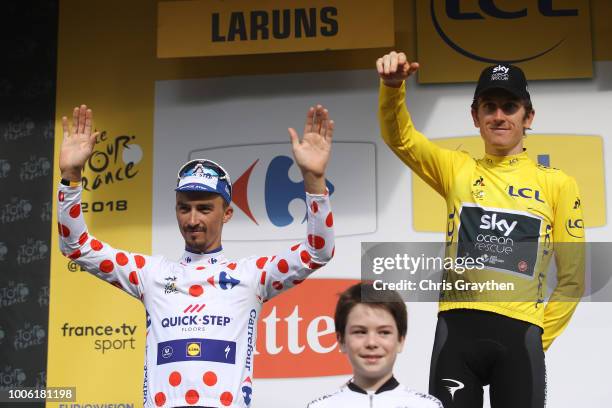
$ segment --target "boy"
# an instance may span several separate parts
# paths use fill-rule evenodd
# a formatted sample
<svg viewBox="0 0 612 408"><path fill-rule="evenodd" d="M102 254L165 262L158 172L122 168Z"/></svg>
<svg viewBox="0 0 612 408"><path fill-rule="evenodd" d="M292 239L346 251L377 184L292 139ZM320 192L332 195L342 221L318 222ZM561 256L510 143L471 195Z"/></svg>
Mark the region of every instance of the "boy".
<svg viewBox="0 0 612 408"><path fill-rule="evenodd" d="M399 384L392 372L397 355L402 351L407 331L407 312L405 304L396 291L377 291L370 282L363 282L350 287L340 295L335 312L335 329L341 351L347 355L353 369L353 378L334 393L320 397L308 404L308 408L347 407L355 408L364 407L442 408L442 404L435 398L429 395L417 392Z"/></svg>

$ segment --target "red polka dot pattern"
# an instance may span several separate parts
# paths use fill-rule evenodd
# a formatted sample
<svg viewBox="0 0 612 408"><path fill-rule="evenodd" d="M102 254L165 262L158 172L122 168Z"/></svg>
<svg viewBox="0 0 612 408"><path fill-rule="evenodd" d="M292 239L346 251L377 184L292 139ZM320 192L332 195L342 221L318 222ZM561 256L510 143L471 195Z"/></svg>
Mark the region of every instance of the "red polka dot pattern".
<svg viewBox="0 0 612 408"><path fill-rule="evenodd" d="M63 237L67 237L70 235L70 231L68 227L60 223L58 223L58 228L59 234Z"/></svg>
<svg viewBox="0 0 612 408"><path fill-rule="evenodd" d="M99 268L102 272L107 273L109 273L113 271L114 267L114 265L112 261L110 260L105 260L100 263Z"/></svg>
<svg viewBox="0 0 612 408"><path fill-rule="evenodd" d="M309 267L311 269L315 270L320 268L324 265L313 262L310 262Z"/></svg>
<svg viewBox="0 0 612 408"><path fill-rule="evenodd" d="M134 285L138 285L139 282L137 273L135 271L131 271L129 275L129 281Z"/></svg>
<svg viewBox="0 0 612 408"><path fill-rule="evenodd" d="M220 397L220 401L222 405L227 406L231 405L233 400L233 395L231 394L232 393L227 391L223 393L222 393Z"/></svg>
<svg viewBox="0 0 612 408"><path fill-rule="evenodd" d="M182 378L180 373L176 371L175 371L171 373L169 377L169 384L174 387L176 387L179 385L180 385Z"/></svg>
<svg viewBox="0 0 612 408"><path fill-rule="evenodd" d="M311 246L316 249L322 249L325 245L325 241L323 237L315 235L309 234L308 237L308 241L310 245Z"/></svg>
<svg viewBox="0 0 612 408"><path fill-rule="evenodd" d="M81 246L85 244L86 243L88 239L88 235L87 232L85 232L80 236L78 241Z"/></svg>
<svg viewBox="0 0 612 408"><path fill-rule="evenodd" d="M318 206L317 202L312 202L311 207L312 212L315 214L318 212Z"/></svg>
<svg viewBox="0 0 612 408"><path fill-rule="evenodd" d="M65 198L64 192L60 191L58 193L58 198L59 202L64 202Z"/></svg>
<svg viewBox="0 0 612 408"><path fill-rule="evenodd" d="M72 253L69 255L68 256L69 258L73 260L78 259L81 255L81 251L77 249Z"/></svg>
<svg viewBox="0 0 612 408"><path fill-rule="evenodd" d="M158 407L162 407L165 403L166 401L166 397L164 393L163 392L159 392L155 395L154 400L155 398L155 403Z"/></svg>
<svg viewBox="0 0 612 408"><path fill-rule="evenodd" d="M198 297L202 294L204 290L202 286L200 285L192 285L189 289L189 294L194 297Z"/></svg>
<svg viewBox="0 0 612 408"><path fill-rule="evenodd" d="M335 253L335 245L332 249L331 256L333 257Z"/></svg>
<svg viewBox="0 0 612 408"><path fill-rule="evenodd" d="M294 251L298 249L300 245L299 243L291 247L291 251Z"/></svg>
<svg viewBox="0 0 612 408"><path fill-rule="evenodd" d="M298 285L302 283L304 280L294 280L292 281L294 285Z"/></svg>
<svg viewBox="0 0 612 408"><path fill-rule="evenodd" d="M279 260L279 261L277 265L278 270L282 273L287 273L289 269L289 267L288 262L284 259Z"/></svg>
<svg viewBox="0 0 612 408"><path fill-rule="evenodd" d="M185 400L187 403L192 405L198 402L199 398L199 395L197 391L192 389L190 390L188 390L185 395Z"/></svg>
<svg viewBox="0 0 612 408"><path fill-rule="evenodd" d="M125 253L119 252L116 255L116 260L117 264L121 266L125 266L128 262L128 258Z"/></svg>
<svg viewBox="0 0 612 408"><path fill-rule="evenodd" d="M279 281L274 281L272 284L273 288L280 291L281 290L283 289L283 286L281 282Z"/></svg>
<svg viewBox="0 0 612 408"><path fill-rule="evenodd" d="M268 259L267 257L261 257L256 261L256 265L259 269L263 269Z"/></svg>
<svg viewBox="0 0 612 408"><path fill-rule="evenodd" d="M331 211L326 218L325 222L327 227L330 227L330 229L333 225L333 216Z"/></svg>
<svg viewBox="0 0 612 408"><path fill-rule="evenodd" d="M73 218L77 218L81 213L81 208L80 204L76 204L72 206L69 211L69 215Z"/></svg>
<svg viewBox="0 0 612 408"><path fill-rule="evenodd" d="M208 386L214 386L217 382L217 376L214 372L210 371L207 371L203 376L203 382Z"/></svg>
<svg viewBox="0 0 612 408"><path fill-rule="evenodd" d="M231 270L235 270L235 269L237 265L236 263L231 263L227 265L227 269L228 268Z"/></svg>
<svg viewBox="0 0 612 408"><path fill-rule="evenodd" d="M262 285L265 284L266 276L266 271L264 271L261 273L260 282Z"/></svg>
<svg viewBox="0 0 612 408"><path fill-rule="evenodd" d="M136 264L136 266L140 269L144 267L146 262L145 259L142 255L135 255L134 257Z"/></svg>
<svg viewBox="0 0 612 408"><path fill-rule="evenodd" d="M100 251L103 247L102 243L100 241L93 239L90 243L91 248L96 251Z"/></svg>
<svg viewBox="0 0 612 408"><path fill-rule="evenodd" d="M197 269L195 270L204 270L205 268L205 266L199 266L195 268Z"/></svg>
<svg viewBox="0 0 612 408"><path fill-rule="evenodd" d="M300 254L301 259L304 264L308 264L311 260L311 257L309 253L305 250L302 250Z"/></svg>

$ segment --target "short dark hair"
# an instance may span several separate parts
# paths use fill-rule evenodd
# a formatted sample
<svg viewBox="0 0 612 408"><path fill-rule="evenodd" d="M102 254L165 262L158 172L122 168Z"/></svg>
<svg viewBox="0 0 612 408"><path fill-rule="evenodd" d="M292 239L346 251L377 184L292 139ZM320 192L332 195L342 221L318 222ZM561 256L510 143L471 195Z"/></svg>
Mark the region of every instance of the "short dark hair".
<svg viewBox="0 0 612 408"><path fill-rule="evenodd" d="M397 326L399 339L405 338L407 331L407 311L405 303L397 291L391 290L376 290L371 282L361 282L350 287L339 295L334 318L336 334L339 340L343 343L349 312L358 304L364 304L371 307L386 310L391 314Z"/></svg>

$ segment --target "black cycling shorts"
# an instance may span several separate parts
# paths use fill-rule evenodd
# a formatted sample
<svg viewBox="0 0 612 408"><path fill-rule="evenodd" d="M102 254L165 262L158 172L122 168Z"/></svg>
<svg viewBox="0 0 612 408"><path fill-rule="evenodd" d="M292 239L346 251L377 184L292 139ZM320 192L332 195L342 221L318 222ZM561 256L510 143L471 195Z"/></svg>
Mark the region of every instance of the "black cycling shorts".
<svg viewBox="0 0 612 408"><path fill-rule="evenodd" d="M439 313L431 362L429 392L440 400L445 408L479 408L483 406L483 386L489 385L490 402L492 408L544 408L546 403L546 376L545 361L541 337L543 329L533 324L494 313L476 310L458 309Z"/></svg>

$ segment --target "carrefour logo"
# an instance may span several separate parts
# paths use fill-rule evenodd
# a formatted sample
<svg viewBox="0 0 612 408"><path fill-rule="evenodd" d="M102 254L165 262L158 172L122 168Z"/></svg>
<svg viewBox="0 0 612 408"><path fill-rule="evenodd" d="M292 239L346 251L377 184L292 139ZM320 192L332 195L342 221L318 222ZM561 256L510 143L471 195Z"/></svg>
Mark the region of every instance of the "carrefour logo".
<svg viewBox="0 0 612 408"><path fill-rule="evenodd" d="M267 143L195 150L190 153L189 159L204 157L214 157L230 174L233 181L232 204L235 210L233 219L224 226L224 240L251 240L280 239L293 240L303 238L306 216L306 199L303 180L300 171L291 154L291 147L289 143ZM333 145L333 157L328 166L326 177L326 185L330 194L334 214L338 214L335 224L336 236L373 233L376 229L375 145L371 143L353 142L340 142ZM355 206L355 199L359 199L359 207ZM231 287L235 284L229 281L227 287Z"/></svg>
<svg viewBox="0 0 612 408"><path fill-rule="evenodd" d="M462 0L430 0L430 12L434 28L439 36L447 45L460 54L473 60L488 63L517 63L533 60L548 54L563 44L566 39L566 33L562 32L563 26L571 25L575 21L567 19L579 16L579 10L553 0L523 1L505 2L493 0L468 1ZM529 29L529 26L539 28L538 33L544 33L538 36L529 44L517 40L516 34L524 28ZM512 54L512 58L508 58L508 54L502 57L491 54L491 50L500 50ZM517 41L518 46L511 49L506 45L512 41ZM480 41L470 40L476 35Z"/></svg>
<svg viewBox="0 0 612 408"><path fill-rule="evenodd" d="M283 155L279 155L274 157L267 166L265 180L264 200L268 218L276 227L283 227L291 224L294 220L288 209L289 203L295 199L306 201L303 181L297 182L292 181L289 177L289 172L295 161L290 157ZM259 224L252 212L249 203L249 198L247 192L249 180L253 170L258 163L260 159L256 159L242 175L238 179L234 185L233 201L255 224ZM328 180L325 181L331 197L334 192L334 185ZM305 221L305 214L304 217L302 221Z"/></svg>

